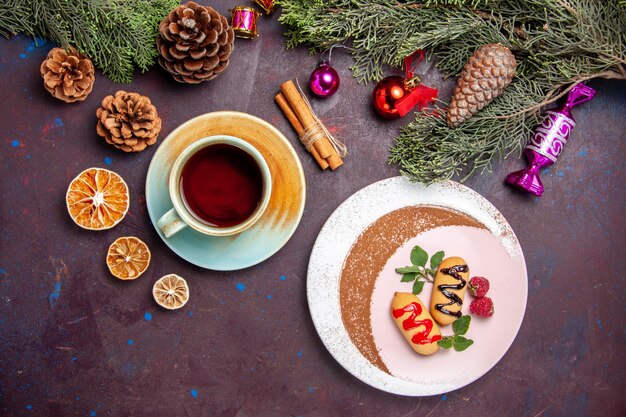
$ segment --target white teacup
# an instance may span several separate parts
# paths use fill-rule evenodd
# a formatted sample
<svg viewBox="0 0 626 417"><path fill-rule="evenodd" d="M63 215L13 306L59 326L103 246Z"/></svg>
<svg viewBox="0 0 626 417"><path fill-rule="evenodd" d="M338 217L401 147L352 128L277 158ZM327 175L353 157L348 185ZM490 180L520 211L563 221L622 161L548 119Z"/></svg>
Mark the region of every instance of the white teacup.
<svg viewBox="0 0 626 417"><path fill-rule="evenodd" d="M157 224L167 239L188 226L204 234L214 236L227 236L240 233L252 226L261 217L268 205L272 189L272 183L271 174L266 161L257 149L247 142L235 137L224 135L217 135L198 140L183 150L174 163L171 170L169 180L169 192L173 207L158 220ZM229 145L246 152L256 163L260 171L262 183L261 197L256 208L250 215L239 223L225 227L221 227L204 220L199 214L195 213L187 202L183 193L181 178L185 167L190 158L203 149L218 144Z"/></svg>

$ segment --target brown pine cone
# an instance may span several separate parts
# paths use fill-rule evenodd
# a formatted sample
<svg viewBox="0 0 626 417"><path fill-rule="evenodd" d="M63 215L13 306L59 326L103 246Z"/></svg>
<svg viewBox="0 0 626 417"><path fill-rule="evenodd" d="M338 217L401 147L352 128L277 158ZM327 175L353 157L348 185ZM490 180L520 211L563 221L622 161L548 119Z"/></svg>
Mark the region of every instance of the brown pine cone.
<svg viewBox="0 0 626 417"><path fill-rule="evenodd" d="M155 143L161 128L161 120L158 116L156 109L148 97L135 93L131 93L119 90L114 96L109 95L103 99L101 105L96 114L98 121L96 130L99 135L105 138L106 142L126 152L138 152Z"/></svg>
<svg viewBox="0 0 626 417"><path fill-rule="evenodd" d="M501 94L511 82L516 70L516 61L514 56L508 48L499 44L489 44L481 47L476 51L465 65L459 77L447 115L447 122L450 127L456 127L463 123Z"/></svg>
<svg viewBox="0 0 626 417"><path fill-rule="evenodd" d="M175 8L164 18L159 27L159 35L156 42L160 55L158 59L160 65L173 75L174 79L179 82L195 84L213 79L226 69L233 49L234 33L226 18L210 7L199 5L193 1Z"/></svg>
<svg viewBox="0 0 626 417"><path fill-rule="evenodd" d="M90 59L73 49L66 51L62 48L53 48L48 54L46 59L42 63L40 67L40 71L43 78L45 88L56 98L69 103L85 100L92 90L95 78L94 71L94 67Z"/></svg>

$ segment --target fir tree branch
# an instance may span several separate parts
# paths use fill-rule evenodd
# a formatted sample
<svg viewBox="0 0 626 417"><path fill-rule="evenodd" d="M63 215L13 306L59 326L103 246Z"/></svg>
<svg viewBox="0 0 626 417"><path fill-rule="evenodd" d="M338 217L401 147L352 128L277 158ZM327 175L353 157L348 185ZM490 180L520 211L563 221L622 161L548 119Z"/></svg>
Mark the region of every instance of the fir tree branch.
<svg viewBox="0 0 626 417"><path fill-rule="evenodd" d="M516 77L504 93L467 122L454 130L445 124L445 108L440 108L433 114L421 114L401 132L390 152L390 162L399 164L403 175L427 183L456 175L489 171L495 160L521 150L539 119L542 108L558 100L576 83L599 77L624 79L626 62L626 9L614 0L436 0L428 1L408 0L401 2L394 0L279 0L284 10L279 20L288 26L285 33L288 47L306 44L314 53L335 43L351 43L354 50L353 75L362 83L382 78L384 65L401 66L403 58L418 49L424 49L436 57L436 65L447 76L457 75L469 57L479 47L488 43L501 43L512 50L518 62Z"/></svg>
<svg viewBox="0 0 626 417"><path fill-rule="evenodd" d="M0 35L7 37L20 33L49 40L64 48L74 47L89 57L102 72L114 81L121 82L131 82L135 65L145 72L153 63L158 53L155 43L159 23L170 10L179 4L178 0L35 0L28 1L17 0L5 0L0 5Z"/></svg>

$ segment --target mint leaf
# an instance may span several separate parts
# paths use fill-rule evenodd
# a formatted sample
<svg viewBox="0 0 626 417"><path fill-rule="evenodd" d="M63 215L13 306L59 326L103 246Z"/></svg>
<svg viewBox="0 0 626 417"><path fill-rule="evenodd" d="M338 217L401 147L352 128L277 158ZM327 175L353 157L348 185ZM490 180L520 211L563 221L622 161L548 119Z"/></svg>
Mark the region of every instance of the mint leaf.
<svg viewBox="0 0 626 417"><path fill-rule="evenodd" d="M444 349L450 349L453 345L453 337L451 336L444 336L437 342L440 347Z"/></svg>
<svg viewBox="0 0 626 417"><path fill-rule="evenodd" d="M471 316L467 315L463 315L463 316L456 320L453 324L453 330L455 334L456 335L463 335L468 331L471 320Z"/></svg>
<svg viewBox="0 0 626 417"><path fill-rule="evenodd" d="M414 281L417 275L417 273L404 273L402 277L401 282L409 282Z"/></svg>
<svg viewBox="0 0 626 417"><path fill-rule="evenodd" d="M417 246L415 246L411 252L410 258L412 263L415 265L422 266L420 267L425 267L426 263L428 259L428 255L421 247Z"/></svg>
<svg viewBox="0 0 626 417"><path fill-rule="evenodd" d="M401 274L410 273L415 273L419 272L419 266L412 265L414 266L409 266L398 268L395 269L396 272Z"/></svg>
<svg viewBox="0 0 626 417"><path fill-rule="evenodd" d="M412 289L413 294L417 295L421 293L422 292L425 281L416 280L413 286L413 291Z"/></svg>
<svg viewBox="0 0 626 417"><path fill-rule="evenodd" d="M466 338L462 336L456 335L453 339L453 346L456 351L463 351L473 344L473 340L469 339Z"/></svg>
<svg viewBox="0 0 626 417"><path fill-rule="evenodd" d="M445 255L444 251L439 251L432 255L432 256L430 260L430 268L436 272L437 269L439 265L442 261Z"/></svg>

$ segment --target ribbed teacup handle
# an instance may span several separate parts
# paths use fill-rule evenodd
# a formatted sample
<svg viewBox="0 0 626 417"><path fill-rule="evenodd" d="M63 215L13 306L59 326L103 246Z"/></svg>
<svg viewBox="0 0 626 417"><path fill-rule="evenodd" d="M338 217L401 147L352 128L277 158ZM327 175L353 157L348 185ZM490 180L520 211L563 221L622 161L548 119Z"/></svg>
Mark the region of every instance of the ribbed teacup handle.
<svg viewBox="0 0 626 417"><path fill-rule="evenodd" d="M169 238L180 231L188 226L180 217L173 207L158 220L157 224L159 228L165 236L167 238Z"/></svg>

